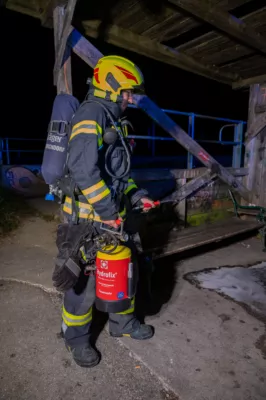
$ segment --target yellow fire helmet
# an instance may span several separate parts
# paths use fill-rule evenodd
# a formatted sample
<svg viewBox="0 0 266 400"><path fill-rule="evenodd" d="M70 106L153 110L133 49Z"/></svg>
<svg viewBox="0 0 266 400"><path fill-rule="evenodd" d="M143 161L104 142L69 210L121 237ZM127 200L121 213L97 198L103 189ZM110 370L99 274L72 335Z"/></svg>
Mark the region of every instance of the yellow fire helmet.
<svg viewBox="0 0 266 400"><path fill-rule="evenodd" d="M132 90L136 93L144 93L144 78L141 71L134 63L127 59L119 56L114 56L105 56L100 59L94 69L92 84L95 88L105 92L109 92L113 98L117 95L119 96L122 90Z"/></svg>

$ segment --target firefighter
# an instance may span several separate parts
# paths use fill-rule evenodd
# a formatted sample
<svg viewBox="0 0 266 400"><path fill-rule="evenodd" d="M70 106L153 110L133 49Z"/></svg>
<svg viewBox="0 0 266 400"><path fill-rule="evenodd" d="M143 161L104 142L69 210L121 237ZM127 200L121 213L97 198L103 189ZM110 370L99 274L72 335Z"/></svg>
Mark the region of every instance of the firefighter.
<svg viewBox="0 0 266 400"><path fill-rule="evenodd" d="M86 101L82 103L72 120L72 130L70 135L67 166L69 174L80 190L80 194L74 198L67 196L63 208L64 214L70 223L73 213L73 200L78 205L77 216L77 225L81 224L89 219L99 227L99 223L103 222L112 228L119 228L116 221L125 217L125 198L129 199L132 205L148 204L154 208L154 202L149 198L146 190L139 189L131 177L128 169L130 165L129 152L122 147L113 145L110 153L110 143L116 142L116 133L112 121L118 124L122 113L133 100L133 93L144 93L144 81L142 73L136 65L127 59L117 56L107 56L100 59L94 71ZM90 328L92 320L92 308L95 298L95 280L92 274L85 278L81 268L81 272L74 286L65 291L62 319L62 330L66 345L76 363L82 367L92 367L98 364L99 360L98 354L90 344ZM138 340L150 339L153 335L153 327L140 323L134 313L134 297L129 309L123 312L109 314L109 331L111 336L118 337L126 336ZM64 282L64 276L58 274L58 270L52 275L56 286L58 282Z"/></svg>

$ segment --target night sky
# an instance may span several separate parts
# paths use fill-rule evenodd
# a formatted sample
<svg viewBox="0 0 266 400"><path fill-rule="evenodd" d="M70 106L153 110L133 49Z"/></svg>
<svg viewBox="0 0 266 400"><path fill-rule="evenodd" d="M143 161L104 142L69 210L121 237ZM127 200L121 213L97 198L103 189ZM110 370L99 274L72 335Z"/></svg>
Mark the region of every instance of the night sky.
<svg viewBox="0 0 266 400"><path fill-rule="evenodd" d="M39 20L5 9L1 8L0 19L0 26L2 42L1 51L1 91L4 108L2 116L3 125L1 131L1 137L18 137L45 138L53 101L56 92L53 83L54 47L53 42L53 30L41 27ZM147 94L160 106L164 108L243 120L247 120L248 96L248 91L233 91L229 86L218 83L179 69L124 50L97 40L90 40L104 54L118 54L130 58L140 67L144 74ZM72 71L74 95L82 102L87 91L86 78L92 74L92 70L81 60L73 54L72 63ZM202 138L217 139L219 130L207 125L204 132L199 127L199 134ZM129 114L137 130L141 129L139 116L137 116L138 111L132 110ZM185 127L186 123L180 119L179 123Z"/></svg>

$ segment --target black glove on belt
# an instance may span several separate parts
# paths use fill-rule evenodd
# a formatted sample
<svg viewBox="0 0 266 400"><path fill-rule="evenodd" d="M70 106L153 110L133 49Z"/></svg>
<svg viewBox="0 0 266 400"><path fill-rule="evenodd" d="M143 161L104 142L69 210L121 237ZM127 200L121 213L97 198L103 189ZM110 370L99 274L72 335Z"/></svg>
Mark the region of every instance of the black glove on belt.
<svg viewBox="0 0 266 400"><path fill-rule="evenodd" d="M79 260L80 260L80 256L79 252L81 247L85 240L91 238L93 233L93 226L89 223L83 223L78 225L62 224L58 226L56 243L58 248L59 253L57 255L55 268L52 277L53 283L57 290L62 291L70 290L77 282L81 271Z"/></svg>

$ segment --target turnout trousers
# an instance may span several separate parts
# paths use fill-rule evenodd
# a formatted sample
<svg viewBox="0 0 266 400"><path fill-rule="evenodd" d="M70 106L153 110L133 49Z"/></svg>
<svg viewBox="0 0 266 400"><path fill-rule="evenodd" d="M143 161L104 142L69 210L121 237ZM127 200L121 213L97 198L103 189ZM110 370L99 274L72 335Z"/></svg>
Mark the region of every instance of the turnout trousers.
<svg viewBox="0 0 266 400"><path fill-rule="evenodd" d="M93 307L95 299L95 277L92 272L89 276L85 276L82 271L79 280L75 287L65 292L64 296L62 314L62 330L66 344L72 347L76 345L85 344L89 341L90 331L93 315ZM139 326L139 322L135 316L135 297L132 298L130 307L125 311L118 313L109 313L109 331L112 336L128 336ZM125 244L131 249L132 257L132 261L134 262L135 266L134 270L136 274L136 285L138 279L137 250L132 240L130 240ZM99 230L99 224L96 224L97 230Z"/></svg>
<svg viewBox="0 0 266 400"><path fill-rule="evenodd" d="M93 306L95 298L95 279L94 275L89 275L85 288L81 293L77 293L74 288L67 291L64 296L62 315L62 329L67 346L75 347L77 345L85 344L89 342L90 331L93 315ZM130 334L135 329L135 325L137 321L134 315L134 307L135 299L133 298L129 309L120 313L109 313L109 331L114 336L122 334L126 336Z"/></svg>

